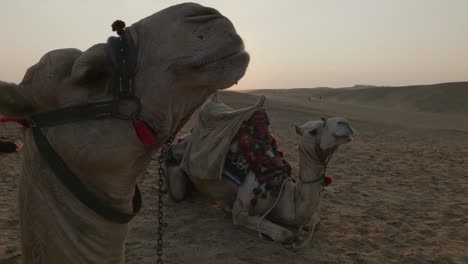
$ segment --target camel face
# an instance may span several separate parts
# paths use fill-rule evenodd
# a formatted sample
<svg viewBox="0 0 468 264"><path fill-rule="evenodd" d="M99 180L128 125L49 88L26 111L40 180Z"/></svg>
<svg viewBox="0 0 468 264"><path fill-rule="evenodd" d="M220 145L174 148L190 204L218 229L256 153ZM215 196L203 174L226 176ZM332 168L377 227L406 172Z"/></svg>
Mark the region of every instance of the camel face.
<svg viewBox="0 0 468 264"><path fill-rule="evenodd" d="M329 150L338 146L344 144L351 142L354 134L354 130L349 122L345 119L341 117L334 117L323 121L312 121L308 122L301 127L296 127L297 133L301 136L301 140L303 144L304 148L306 148L309 153L315 153L315 144L319 144L320 148L325 151Z"/></svg>
<svg viewBox="0 0 468 264"><path fill-rule="evenodd" d="M249 56L244 50L244 45L231 22L216 10L192 3L187 3L170 7L140 21L133 25L130 31L137 45L140 54L144 54L144 56L139 55L139 65L154 65L151 67L137 68L137 87L139 80L145 84L162 85L174 85L173 89L195 89L200 88L213 90L228 88L237 82L245 73L249 60ZM161 83L161 79L166 80L172 83Z"/></svg>
<svg viewBox="0 0 468 264"><path fill-rule="evenodd" d="M170 7L154 14L134 24L128 28L138 52L138 60L134 82L137 96L141 98L143 107L142 116L146 120L162 134L171 134L179 129L195 110L199 106L205 101L207 97L217 90L227 88L238 82L244 75L249 62L249 55L244 50L243 41L236 32L231 22L214 9L191 3L187 3Z"/></svg>

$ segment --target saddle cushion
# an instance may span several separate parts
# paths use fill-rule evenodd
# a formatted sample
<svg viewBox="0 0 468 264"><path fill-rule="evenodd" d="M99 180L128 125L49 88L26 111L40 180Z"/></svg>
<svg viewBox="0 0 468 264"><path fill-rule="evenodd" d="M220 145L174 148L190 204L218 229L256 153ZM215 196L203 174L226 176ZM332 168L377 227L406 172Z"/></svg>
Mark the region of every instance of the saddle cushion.
<svg viewBox="0 0 468 264"><path fill-rule="evenodd" d="M267 115L264 111L256 111L253 116L242 124L235 138L239 144L240 153L248 165L248 169L238 172L241 178L240 183L246 175L248 170L252 170L255 174L260 189L254 192L260 193L265 191L269 191L280 186L284 179L291 176L291 167L287 161L283 158L282 153L278 149L276 141L270 133L268 128L269 122ZM228 154L228 158L226 162L234 163L234 160L238 165L241 160L233 154ZM228 159L234 157L233 161ZM225 165L225 169L230 167Z"/></svg>

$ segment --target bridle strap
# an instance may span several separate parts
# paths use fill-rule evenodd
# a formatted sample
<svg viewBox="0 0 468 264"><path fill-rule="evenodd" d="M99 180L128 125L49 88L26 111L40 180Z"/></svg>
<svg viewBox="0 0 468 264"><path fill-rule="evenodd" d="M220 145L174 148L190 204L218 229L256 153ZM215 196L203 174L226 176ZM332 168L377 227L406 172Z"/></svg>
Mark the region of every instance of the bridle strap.
<svg viewBox="0 0 468 264"><path fill-rule="evenodd" d="M317 144L318 140L315 145L315 149L316 153L319 158L319 160L314 159L311 157L309 155L306 151L302 150L300 151L302 151L306 154L307 158L315 162L319 163L324 166L323 167L322 171L319 177L315 179L311 180L303 180L300 176L299 179L303 184L310 184L322 181L326 178L326 172L328 164L330 160L334 153L335 153L336 149L333 149L331 153L327 158L321 149L319 144L318 142ZM303 146L299 147L302 148L302 147Z"/></svg>
<svg viewBox="0 0 468 264"><path fill-rule="evenodd" d="M123 213L109 206L103 201L90 192L77 176L72 172L52 147L39 127L35 126L36 127L31 127L36 145L43 158L48 164L56 176L65 187L81 202L97 214L112 222L123 224L127 223L140 211L142 203L141 193L137 185L135 185L134 195L132 200L133 210L132 214Z"/></svg>
<svg viewBox="0 0 468 264"><path fill-rule="evenodd" d="M325 174L320 174L322 175L317 178L313 180L307 181L304 180L300 178L298 179L302 182L300 183L306 184L310 184L318 182L323 180L324 178L325 180Z"/></svg>
<svg viewBox="0 0 468 264"><path fill-rule="evenodd" d="M137 61L136 49L132 38L128 31L123 30L119 35L119 37L109 37L107 44L107 54L110 59L115 70L119 76L119 86L117 97L123 99L135 99L135 92L133 80L135 74Z"/></svg>
<svg viewBox="0 0 468 264"><path fill-rule="evenodd" d="M113 100L113 101L100 102L66 107L46 112L36 114L31 117L28 122L31 127L48 127L62 125L68 123L90 120L102 119L112 117L118 115L118 101Z"/></svg>

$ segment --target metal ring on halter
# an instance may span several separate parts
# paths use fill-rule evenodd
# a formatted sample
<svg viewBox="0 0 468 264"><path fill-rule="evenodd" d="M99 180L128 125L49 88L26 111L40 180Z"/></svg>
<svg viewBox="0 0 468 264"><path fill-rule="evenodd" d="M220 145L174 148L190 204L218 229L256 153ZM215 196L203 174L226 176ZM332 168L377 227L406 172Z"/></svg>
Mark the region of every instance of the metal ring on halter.
<svg viewBox="0 0 468 264"><path fill-rule="evenodd" d="M121 100L123 99L117 101L116 112L116 117L120 119L127 120L133 120L137 119L140 115L141 114L142 106L141 101L136 97L128 99ZM120 112L119 106L121 101L127 101L134 102L136 106L135 112L134 110L133 113L127 115Z"/></svg>

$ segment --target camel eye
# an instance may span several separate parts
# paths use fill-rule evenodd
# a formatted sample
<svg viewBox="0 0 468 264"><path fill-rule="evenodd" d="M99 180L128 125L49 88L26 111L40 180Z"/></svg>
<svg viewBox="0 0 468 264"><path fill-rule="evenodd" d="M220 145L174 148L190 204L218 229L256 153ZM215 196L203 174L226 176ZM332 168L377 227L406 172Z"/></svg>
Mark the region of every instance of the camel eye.
<svg viewBox="0 0 468 264"><path fill-rule="evenodd" d="M309 131L309 134L313 136L316 136L317 134L317 130L311 130L313 131Z"/></svg>

